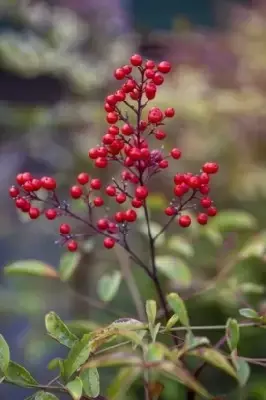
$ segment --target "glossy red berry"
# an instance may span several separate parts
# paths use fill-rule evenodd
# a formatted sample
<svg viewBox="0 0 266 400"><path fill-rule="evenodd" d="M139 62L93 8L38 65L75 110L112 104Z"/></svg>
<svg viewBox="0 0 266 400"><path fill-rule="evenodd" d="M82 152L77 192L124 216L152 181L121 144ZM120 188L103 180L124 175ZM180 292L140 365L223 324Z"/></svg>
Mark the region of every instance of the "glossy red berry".
<svg viewBox="0 0 266 400"><path fill-rule="evenodd" d="M143 201L137 198L133 198L131 202L131 203L134 208L138 208L142 207L143 203Z"/></svg>
<svg viewBox="0 0 266 400"><path fill-rule="evenodd" d="M131 56L130 61L133 66L141 66L142 64L142 58L139 54L135 54Z"/></svg>
<svg viewBox="0 0 266 400"><path fill-rule="evenodd" d="M174 188L174 192L175 196L180 197L181 197L185 194L184 187L180 184L181 185L176 185Z"/></svg>
<svg viewBox="0 0 266 400"><path fill-rule="evenodd" d="M73 199L78 199L82 196L83 192L82 188L79 186L75 185L70 188L70 194Z"/></svg>
<svg viewBox="0 0 266 400"><path fill-rule="evenodd" d="M135 210L131 209L130 209L126 211L125 214L125 218L127 222L134 222L137 218L137 214Z"/></svg>
<svg viewBox="0 0 266 400"><path fill-rule="evenodd" d="M116 198L116 202L120 204L124 203L126 201L127 197L125 193L120 193L118 194L117 194Z"/></svg>
<svg viewBox="0 0 266 400"><path fill-rule="evenodd" d="M212 202L212 200L208 197L204 197L200 200L200 204L201 204L203 208L209 208L211 206Z"/></svg>
<svg viewBox="0 0 266 400"><path fill-rule="evenodd" d="M142 200L146 199L146 196L147 198L149 191L148 193L148 189L144 186L138 186L135 191L135 195L137 199Z"/></svg>
<svg viewBox="0 0 266 400"><path fill-rule="evenodd" d="M109 224L108 220L104 218L101 218L103 219L99 219L97 222L97 225L98 229L102 230L106 230L108 228Z"/></svg>
<svg viewBox="0 0 266 400"><path fill-rule="evenodd" d="M125 74L128 75L132 72L132 66L130 65L125 65L121 68L123 69Z"/></svg>
<svg viewBox="0 0 266 400"><path fill-rule="evenodd" d="M166 109L164 113L167 118L171 118L174 117L175 113L175 112L174 108L170 107Z"/></svg>
<svg viewBox="0 0 266 400"><path fill-rule="evenodd" d="M96 207L100 207L104 205L104 201L101 197L97 197L95 198L94 198L93 202L95 206Z"/></svg>
<svg viewBox="0 0 266 400"><path fill-rule="evenodd" d="M119 119L117 113L115 112L112 112L108 113L106 117L106 121L111 124L115 124L118 120Z"/></svg>
<svg viewBox="0 0 266 400"><path fill-rule="evenodd" d="M175 209L172 207L170 206L166 208L165 211L164 211L167 216L171 216L175 215Z"/></svg>
<svg viewBox="0 0 266 400"><path fill-rule="evenodd" d="M124 79L126 74L125 75L125 70L123 68L119 68L114 71L114 77L118 80L120 80Z"/></svg>
<svg viewBox="0 0 266 400"><path fill-rule="evenodd" d="M33 186L31 181L26 181L23 186L24 190L28 192L34 191L33 190Z"/></svg>
<svg viewBox="0 0 266 400"><path fill-rule="evenodd" d="M115 240L113 238L107 237L104 240L104 246L106 249L110 249L114 247L115 243Z"/></svg>
<svg viewBox="0 0 266 400"><path fill-rule="evenodd" d="M31 182L33 191L37 191L41 188L42 184L41 180L34 178L33 178Z"/></svg>
<svg viewBox="0 0 266 400"><path fill-rule="evenodd" d="M42 187L45 189L50 190L54 190L56 187L56 182L54 178L50 177L47 177L45 176L41 178Z"/></svg>
<svg viewBox="0 0 266 400"><path fill-rule="evenodd" d="M61 223L59 230L62 235L68 235L70 233L71 229L70 225L65 223L63 223L62 225Z"/></svg>
<svg viewBox="0 0 266 400"><path fill-rule="evenodd" d="M88 183L89 181L89 175L85 172L80 173L77 177L77 180L79 184L84 185Z"/></svg>
<svg viewBox="0 0 266 400"><path fill-rule="evenodd" d="M16 177L16 180L19 185L22 185L24 182L23 173L19 173Z"/></svg>
<svg viewBox="0 0 266 400"><path fill-rule="evenodd" d="M24 172L22 175L23 183L25 183L27 181L31 181L33 178L30 172Z"/></svg>
<svg viewBox="0 0 266 400"><path fill-rule="evenodd" d="M200 193L206 195L210 192L210 187L207 185L201 185L199 189Z"/></svg>
<svg viewBox="0 0 266 400"><path fill-rule="evenodd" d="M187 215L183 215L178 218L178 222L180 226L186 228L184 227L189 227L191 224L191 217Z"/></svg>
<svg viewBox="0 0 266 400"><path fill-rule="evenodd" d="M37 219L40 215L40 211L39 209L35 207L31 207L28 212L30 218L33 219Z"/></svg>
<svg viewBox="0 0 266 400"><path fill-rule="evenodd" d="M77 251L78 247L78 243L74 240L69 240L67 244L67 247L70 252L74 252Z"/></svg>
<svg viewBox="0 0 266 400"><path fill-rule="evenodd" d="M164 79L163 75L160 74L162 73L156 72L153 77L152 80L156 86L157 84L158 86L163 84L164 80Z"/></svg>
<svg viewBox="0 0 266 400"><path fill-rule="evenodd" d="M205 185L203 184L208 184L210 180L210 178L208 174L204 172L200 174L200 179L202 184Z"/></svg>
<svg viewBox="0 0 266 400"><path fill-rule="evenodd" d="M204 213L200 213L199 215L198 213L197 220L200 225L206 225L208 221L208 215Z"/></svg>
<svg viewBox="0 0 266 400"><path fill-rule="evenodd" d="M45 215L48 220L54 220L56 218L57 214L56 210L54 209L48 209L45 211Z"/></svg>
<svg viewBox="0 0 266 400"><path fill-rule="evenodd" d="M157 107L153 107L149 112L148 115L148 119L150 123L157 124L161 122L163 118L163 114L161 110L158 108Z"/></svg>
<svg viewBox="0 0 266 400"><path fill-rule="evenodd" d="M108 164L108 162L106 158L102 157L98 157L95 161L95 166L99 168L106 168L106 167Z"/></svg>
<svg viewBox="0 0 266 400"><path fill-rule="evenodd" d="M114 136L118 135L119 133L119 127L115 125L111 125L108 129L108 133Z"/></svg>
<svg viewBox="0 0 266 400"><path fill-rule="evenodd" d="M115 196L116 194L116 187L113 185L108 185L105 190L106 194L111 197Z"/></svg>
<svg viewBox="0 0 266 400"><path fill-rule="evenodd" d="M159 63L157 67L158 71L162 72L160 73L165 73L165 74L170 72L171 68L171 66L170 62L167 61L163 61Z"/></svg>
<svg viewBox="0 0 266 400"><path fill-rule="evenodd" d="M155 68L155 62L152 60L147 60L145 64L145 66L147 69L151 69Z"/></svg>
<svg viewBox="0 0 266 400"><path fill-rule="evenodd" d="M176 185L180 184L184 182L184 176L181 174L176 174L174 177L174 182Z"/></svg>
<svg viewBox="0 0 266 400"><path fill-rule="evenodd" d="M102 186L101 180L97 178L93 179L92 178L90 185L91 188L95 190L100 190Z"/></svg>
<svg viewBox="0 0 266 400"><path fill-rule="evenodd" d="M219 165L217 163L213 162L208 162L204 164L202 168L203 172L207 173L208 174L213 174L217 173L219 169Z"/></svg>
<svg viewBox="0 0 266 400"><path fill-rule="evenodd" d="M9 189L9 193L10 197L15 198L19 195L19 189L17 187L13 186L12 185Z"/></svg>
<svg viewBox="0 0 266 400"><path fill-rule="evenodd" d="M132 135L134 133L134 129L130 124L126 123L122 126L121 131L122 133L127 136Z"/></svg>
<svg viewBox="0 0 266 400"><path fill-rule="evenodd" d="M172 158L176 159L180 159L180 158L182 154L181 150L178 148L173 148L170 153L172 157Z"/></svg>
<svg viewBox="0 0 266 400"><path fill-rule="evenodd" d="M88 153L88 155L91 159L95 159L99 156L97 148L91 148Z"/></svg>
<svg viewBox="0 0 266 400"><path fill-rule="evenodd" d="M163 159L165 160L161 160L158 165L160 165L158 166L162 169L166 169L167 168L169 164L167 160Z"/></svg>
<svg viewBox="0 0 266 400"><path fill-rule="evenodd" d="M28 209L30 208L30 204L23 198L17 198L15 202L16 207L19 209L23 209L26 204L29 204L29 208Z"/></svg>
<svg viewBox="0 0 266 400"><path fill-rule="evenodd" d="M212 217L216 215L217 213L218 212L216 207L212 206L208 208L207 212L208 216Z"/></svg>
<svg viewBox="0 0 266 400"><path fill-rule="evenodd" d="M199 177L197 176L193 176L189 178L188 184L192 189L196 189L200 188L201 184L201 181Z"/></svg>
<svg viewBox="0 0 266 400"><path fill-rule="evenodd" d="M164 131L160 130L156 130L155 134L155 138L158 140L164 140L166 137L166 133Z"/></svg>

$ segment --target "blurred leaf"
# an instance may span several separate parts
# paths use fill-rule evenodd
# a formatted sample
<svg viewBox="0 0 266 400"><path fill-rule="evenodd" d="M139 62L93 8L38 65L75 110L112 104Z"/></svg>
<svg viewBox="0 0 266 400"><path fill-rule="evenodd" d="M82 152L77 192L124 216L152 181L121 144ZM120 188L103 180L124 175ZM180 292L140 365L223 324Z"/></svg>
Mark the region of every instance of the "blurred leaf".
<svg viewBox="0 0 266 400"><path fill-rule="evenodd" d="M142 358L137 355L136 354L125 351L118 351L120 352L111 353L105 354L107 355L96 356L83 365L82 370L95 367L96 368L101 367L118 366L123 365L138 366L142 365L143 361Z"/></svg>
<svg viewBox="0 0 266 400"><path fill-rule="evenodd" d="M117 270L117 271L112 272L114 273L108 275L104 275L99 279L97 289L98 294L101 300L105 302L108 302L112 300L116 294L119 288L122 279L121 272Z"/></svg>
<svg viewBox="0 0 266 400"><path fill-rule="evenodd" d="M66 326L74 333L79 336L83 335L83 334L91 332L99 328L100 327L97 323L93 321L81 320L74 320L72 321L65 321Z"/></svg>
<svg viewBox="0 0 266 400"><path fill-rule="evenodd" d="M204 237L210 241L213 245L217 246L221 246L223 242L223 237L221 233L221 232L208 226L205 226L204 229L200 230L200 235Z"/></svg>
<svg viewBox="0 0 266 400"><path fill-rule="evenodd" d="M31 386L37 386L38 382L33 378L29 371L28 371L22 366L12 361L10 361L7 369L5 374L7 379L18 386L22 386L24 387Z"/></svg>
<svg viewBox="0 0 266 400"><path fill-rule="evenodd" d="M193 247L184 237L175 235L176 236L171 236L167 244L168 249L169 249L178 253L186 257L193 257L195 253Z"/></svg>
<svg viewBox="0 0 266 400"><path fill-rule="evenodd" d="M119 319L114 321L109 327L114 327L118 326L118 327L130 330L140 330L147 329L147 324L144 324L144 323L132 318L121 318Z"/></svg>
<svg viewBox="0 0 266 400"><path fill-rule="evenodd" d="M257 221L255 217L249 213L244 211L236 210L223 210L225 211L220 211L218 215L210 221L208 227L214 229L224 231L228 231L247 230L251 230L256 229L257 225Z"/></svg>
<svg viewBox="0 0 266 400"><path fill-rule="evenodd" d="M166 256L157 256L155 262L156 260L156 265L159 271L167 277L172 280L174 280L180 285L185 286L183 287L188 287L191 285L192 277L191 273L189 268L184 261L179 258L169 256L165 255Z"/></svg>
<svg viewBox="0 0 266 400"><path fill-rule="evenodd" d="M83 364L86 362L89 357L91 351L90 334L85 334L82 338L81 340L77 341L71 349L66 360L63 362L64 370L64 376L68 379L72 376L75 371Z"/></svg>
<svg viewBox="0 0 266 400"><path fill-rule="evenodd" d="M18 275L20 274L25 275L29 275L45 277L54 278L58 278L59 276L56 270L52 267L40 261L36 260L26 260L22 261L18 261L4 267L4 270L5 274L10 275Z"/></svg>
<svg viewBox="0 0 266 400"><path fill-rule="evenodd" d="M78 377L77 376L74 380L68 383L67 383L66 387L73 400L80 400L81 396L82 396L83 386L81 379Z"/></svg>
<svg viewBox="0 0 266 400"><path fill-rule="evenodd" d="M265 255L266 251L266 232L264 231L256 235L252 238L247 241L239 253L239 258L243 260L252 257L256 257L261 258Z"/></svg>
<svg viewBox="0 0 266 400"><path fill-rule="evenodd" d="M242 293L249 294L264 294L265 290L264 286L262 285L250 282L246 282L239 285L240 290Z"/></svg>
<svg viewBox="0 0 266 400"><path fill-rule="evenodd" d="M137 379L141 372L141 368L139 367L124 367L119 370L119 371L116 377L113 379L111 384L107 390L108 398L110 400L119 400L123 395L123 399L127 392L127 391L131 386L136 379Z"/></svg>
<svg viewBox="0 0 266 400"><path fill-rule="evenodd" d="M239 310L240 315L241 315L246 318L251 319L259 319L260 317L258 313L254 310L249 308L244 308Z"/></svg>
<svg viewBox="0 0 266 400"><path fill-rule="evenodd" d="M168 203L164 195L160 193L151 193L147 198L146 202L150 210L158 211L158 210L160 211L165 208L167 207Z"/></svg>
<svg viewBox="0 0 266 400"><path fill-rule="evenodd" d="M226 337L228 345L231 351L235 350L236 349L238 345L240 332L239 331L239 327L238 323L236 319L229 318L227 321L226 326Z"/></svg>
<svg viewBox="0 0 266 400"><path fill-rule="evenodd" d="M61 358L57 357L51 360L50 361L48 364L47 368L50 370L53 370L57 368L60 368L60 362L64 361Z"/></svg>
<svg viewBox="0 0 266 400"><path fill-rule="evenodd" d="M150 343L147 348L146 359L147 362L151 362L160 361L164 359L164 352L162 346L159 345L161 344L154 342L156 343Z"/></svg>
<svg viewBox="0 0 266 400"><path fill-rule="evenodd" d="M10 352L9 347L3 336L0 333L0 369L3 373L4 372L7 370L10 360Z"/></svg>
<svg viewBox="0 0 266 400"><path fill-rule="evenodd" d="M170 330L179 320L179 316L177 314L173 314L167 322L166 326L166 330Z"/></svg>
<svg viewBox="0 0 266 400"><path fill-rule="evenodd" d="M156 222L152 221L149 222L151 234L154 238L161 230L162 228L162 226ZM145 220L144 222L139 223L139 231L146 236L148 236L148 226ZM155 244L158 246L162 246L165 242L165 235L163 232L156 240Z"/></svg>
<svg viewBox="0 0 266 400"><path fill-rule="evenodd" d="M153 342L155 342L156 339L160 329L161 325L160 321L159 323L158 323L151 329L150 330L151 337Z"/></svg>
<svg viewBox="0 0 266 400"><path fill-rule="evenodd" d="M58 397L57 397L53 394L48 392L40 391L35 394L34 400L59 400Z"/></svg>
<svg viewBox="0 0 266 400"><path fill-rule="evenodd" d="M91 368L82 369L82 370L79 376L82 381L85 394L90 397L94 398L100 395L100 379L99 374L97 368L93 367Z"/></svg>
<svg viewBox="0 0 266 400"><path fill-rule="evenodd" d="M157 306L156 301L152 300L147 300L146 303L146 312L149 324L152 326L154 325L156 318L157 310Z"/></svg>
<svg viewBox="0 0 266 400"><path fill-rule="evenodd" d="M158 400L164 388L164 385L161 383L157 381L153 381L155 382L148 382L148 390L150 398L152 398L154 400Z"/></svg>
<svg viewBox="0 0 266 400"><path fill-rule="evenodd" d="M81 258L81 254L77 252L68 252L64 254L60 257L59 272L60 279L64 282L69 280L78 266Z"/></svg>
<svg viewBox="0 0 266 400"><path fill-rule="evenodd" d="M196 336L190 331L186 333L184 349L185 351L194 349L200 347L205 346L210 344L210 340L206 337L200 337Z"/></svg>
<svg viewBox="0 0 266 400"><path fill-rule="evenodd" d="M184 302L181 298L177 293L171 293L167 295L167 301L169 305L176 315L178 315L179 318L182 325L189 327L189 319L186 307Z"/></svg>
<svg viewBox="0 0 266 400"><path fill-rule="evenodd" d="M237 375L239 383L240 386L243 387L245 386L249 378L250 374L250 369L249 364L243 359L238 357L234 359L234 363L237 373Z"/></svg>
<svg viewBox="0 0 266 400"><path fill-rule="evenodd" d="M63 345L71 349L78 339L73 333L71 333L69 329L55 312L51 312L45 315L45 323L46 329L50 336L56 340Z"/></svg>

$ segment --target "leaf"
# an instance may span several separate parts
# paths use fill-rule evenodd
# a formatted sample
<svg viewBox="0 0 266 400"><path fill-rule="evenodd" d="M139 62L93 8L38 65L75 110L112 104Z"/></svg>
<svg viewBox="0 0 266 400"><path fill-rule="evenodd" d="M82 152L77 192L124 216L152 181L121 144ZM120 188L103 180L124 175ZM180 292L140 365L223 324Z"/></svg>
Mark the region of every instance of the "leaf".
<svg viewBox="0 0 266 400"><path fill-rule="evenodd" d="M76 334L77 336L81 337L83 334L88 333L100 328L100 325L97 323L93 321L85 320L72 320L70 321L65 321L66 326L70 329L72 333Z"/></svg>
<svg viewBox="0 0 266 400"><path fill-rule="evenodd" d="M78 339L73 333L72 334L66 325L65 325L58 315L54 312L49 312L45 317L45 323L46 329L49 335L63 345L71 349Z"/></svg>
<svg viewBox="0 0 266 400"><path fill-rule="evenodd" d="M212 365L222 370L228 374L235 378L237 378L237 376L236 372L226 357L217 350L212 348L199 348L201 349L196 349L188 352L187 354L200 358Z"/></svg>
<svg viewBox="0 0 266 400"><path fill-rule="evenodd" d="M26 387L31 386L37 386L38 382L33 378L29 371L28 371L22 366L12 361L10 361L7 369L5 374L7 379L18 386Z"/></svg>
<svg viewBox="0 0 266 400"><path fill-rule="evenodd" d="M177 325L176 324L179 320L179 316L177 314L173 314L168 321L165 328L166 330L170 330L173 326Z"/></svg>
<svg viewBox="0 0 266 400"><path fill-rule="evenodd" d="M213 219L209 223L209 228L215 229L217 230L224 231L251 230L256 229L257 225L257 221L255 217L249 213L244 211L236 210L223 210L225 211L220 211L218 215Z"/></svg>
<svg viewBox="0 0 266 400"><path fill-rule="evenodd" d="M191 286L192 276L189 268L184 261L179 258L165 255L166 256L158 256L155 261L157 266L158 270L168 278L177 282L180 286L187 287Z"/></svg>
<svg viewBox="0 0 266 400"><path fill-rule="evenodd" d="M82 369L82 370L79 376L82 381L85 394L89 397L95 398L95 397L99 396L100 392L100 381L99 374L97 368L93 367L92 368Z"/></svg>
<svg viewBox="0 0 266 400"><path fill-rule="evenodd" d="M152 210L156 211L161 210L167 207L168 203L165 197L160 193L151 193L147 198L146 202L149 209Z"/></svg>
<svg viewBox="0 0 266 400"><path fill-rule="evenodd" d="M190 331L188 332L187 333L185 339L185 344L184 349L185 351L194 349L200 347L205 346L210 344L210 342L208 338L206 337L202 337L194 336L194 334Z"/></svg>
<svg viewBox="0 0 266 400"><path fill-rule="evenodd" d="M80 400L81 396L82 396L83 386L81 379L78 377L76 377L76 378L68 383L67 382L66 388L71 396L73 400Z"/></svg>
<svg viewBox="0 0 266 400"><path fill-rule="evenodd" d="M240 315L241 315L246 318L249 319L260 319L260 317L258 313L254 310L249 308L243 308L239 310Z"/></svg>
<svg viewBox="0 0 266 400"><path fill-rule="evenodd" d="M98 294L101 300L105 302L108 302L112 300L116 294L119 288L122 278L120 271L116 270L118 271L115 271L111 274L107 275L107 274L102 276L98 282L98 286L97 288Z"/></svg>
<svg viewBox="0 0 266 400"><path fill-rule="evenodd" d="M261 258L265 255L266 251L266 231L263 231L256 235L252 238L248 240L239 253L239 259L243 260L252 257L256 257Z"/></svg>
<svg viewBox="0 0 266 400"><path fill-rule="evenodd" d="M35 395L34 400L59 400L54 394L47 392L42 391L38 391Z"/></svg>
<svg viewBox="0 0 266 400"><path fill-rule="evenodd" d="M119 370L119 371L117 375L113 380L111 384L107 390L109 400L119 400L123 395L123 399L126 393L133 383L138 377L142 371L140 367L124 367Z"/></svg>
<svg viewBox="0 0 266 400"><path fill-rule="evenodd" d="M64 375L66 379L68 379L72 376L75 371L77 371L80 366L86 362L89 357L91 351L90 334L85 334L82 338L82 339L76 342L70 351L67 358L63 363L64 369Z"/></svg>
<svg viewBox="0 0 266 400"><path fill-rule="evenodd" d="M169 305L174 312L179 317L181 324L188 327L189 325L189 319L186 307L183 301L180 296L176 293L171 293L167 295L167 301Z"/></svg>
<svg viewBox="0 0 266 400"><path fill-rule="evenodd" d="M63 254L61 258L60 257L59 272L60 279L64 282L68 281L71 277L78 266L81 258L81 254L77 252L68 252L64 254Z"/></svg>
<svg viewBox="0 0 266 400"><path fill-rule="evenodd" d="M147 300L146 303L146 312L149 324L153 327L156 319L157 309L157 305L155 301L153 300Z"/></svg>
<svg viewBox="0 0 266 400"><path fill-rule="evenodd" d="M3 336L0 333L0 371L5 372L8 367L10 359L10 352L9 347Z"/></svg>
<svg viewBox="0 0 266 400"><path fill-rule="evenodd" d="M96 357L93 358L83 365L82 370L88 368L97 367L95 368L101 367L118 366L122 365L137 366L141 366L143 362L142 358L131 352L123 351L119 351L121 352L110 353Z"/></svg>
<svg viewBox="0 0 266 400"><path fill-rule="evenodd" d="M239 331L239 327L238 323L236 319L229 318L227 321L226 328L226 337L228 345L231 351L235 350L236 349L238 345L240 332Z"/></svg>
<svg viewBox="0 0 266 400"><path fill-rule="evenodd" d="M182 236L174 235L173 237L172 235L167 244L168 249L176 252L186 257L193 257L195 253L194 250L193 246L184 238Z"/></svg>
<svg viewBox="0 0 266 400"><path fill-rule="evenodd" d="M47 369L48 368L49 370L53 370L57 368L60 368L60 362L64 361L61 358L57 357L53 359L48 363Z"/></svg>
<svg viewBox="0 0 266 400"><path fill-rule="evenodd" d="M204 229L200 230L200 236L204 237L210 241L214 246L221 246L223 243L223 237L220 231L209 226L205 226Z"/></svg>
<svg viewBox="0 0 266 400"><path fill-rule="evenodd" d="M249 294L264 294L265 290L265 287L262 285L250 282L246 282L239 285L240 290L242 293Z"/></svg>
<svg viewBox="0 0 266 400"><path fill-rule="evenodd" d="M156 222L152 221L150 221L149 226L150 226L150 230L152 237L154 237L158 235L162 229L162 226ZM146 222L146 221L139 223L139 230L143 235L148 236L148 226ZM165 234L163 233L156 238L155 244L158 246L162 246L165 242Z"/></svg>
<svg viewBox="0 0 266 400"><path fill-rule="evenodd" d="M150 331L152 340L154 343L156 339L160 329L161 325L160 321L159 323L157 323Z"/></svg>
<svg viewBox="0 0 266 400"><path fill-rule="evenodd" d="M249 364L243 359L238 357L234 359L234 363L237 373L237 375L239 383L240 386L243 387L245 386L249 378L250 374L250 368Z"/></svg>
<svg viewBox="0 0 266 400"><path fill-rule="evenodd" d="M164 359L164 352L162 346L161 347L159 343L150 343L147 348L146 359L147 362L153 362L160 361Z"/></svg>
<svg viewBox="0 0 266 400"><path fill-rule="evenodd" d="M40 261L36 260L26 260L22 261L18 261L4 267L4 273L8 275L28 275L44 277L53 278L58 278L59 276L56 270L51 266Z"/></svg>

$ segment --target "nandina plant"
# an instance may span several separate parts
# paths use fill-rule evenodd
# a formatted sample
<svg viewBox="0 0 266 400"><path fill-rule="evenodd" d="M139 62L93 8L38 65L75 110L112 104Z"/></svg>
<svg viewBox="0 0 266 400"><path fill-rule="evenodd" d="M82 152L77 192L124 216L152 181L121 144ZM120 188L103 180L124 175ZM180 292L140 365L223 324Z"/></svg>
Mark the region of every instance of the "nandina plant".
<svg viewBox="0 0 266 400"><path fill-rule="evenodd" d="M56 394L67 393L72 399L107 399L124 398L126 392L136 380L143 380L143 398L150 400L158 399L164 388L160 377L165 376L188 386L187 399L194 399L197 394L204 398L214 398L197 379L206 363L210 363L243 383L243 378L239 377L239 371L243 364L237 353L240 327L263 325L261 317L253 310L243 311L243 316L253 321L239 323L234 319L229 319L224 327L226 333L216 347L212 348L208 339L194 336L184 301L177 293L164 294L156 262L156 242L173 222L186 229L193 223L204 225L218 213L209 194L211 177L219 171L218 163L211 161L204 162L198 174L178 173L178 162L182 154L180 148L173 148L166 154L160 143L166 138L165 125L167 119L175 117L175 110L170 107L165 110L149 105L156 97L158 87L164 83L165 76L171 71L171 64L167 61L156 63L150 60L144 61L140 55L134 54L129 63L113 71L115 79L123 84L116 91L106 97L104 106L108 126L98 146L90 149L88 155L97 169L107 169L116 163L121 169L120 179L113 178L111 182L104 186L100 178L81 171L69 191L70 199L84 202L87 210L86 217L73 211L69 202L61 199L57 192L57 181L51 176L35 177L29 172L22 172L17 175L15 185L10 187L9 192L16 208L33 220L43 216L49 220L60 220L58 242L71 253L78 252L82 241L93 236L101 236L103 245L107 250L119 246L125 249L136 266L142 268L153 283L158 296L162 313L157 313L157 303L153 300L146 300L146 320L141 321L130 318L120 319L81 337L76 336L54 312L47 314L45 321L48 334L70 350L66 360L56 359L51 361L49 369L58 369L57 377L47 384L40 384L21 366L11 361L8 345L2 336L0 343L0 361L1 381L27 387L35 391L31 398L40 400L57 399ZM173 177L173 195L164 211L165 223L159 232L153 235L148 204L150 179L168 168L169 162L177 163L177 172ZM128 232L134 228L139 209L143 209L149 242L149 263L145 263L133 249L128 239ZM117 377L119 384L109 392L108 398L101 391L97 367L112 366L123 366ZM200 358L204 362L194 371L189 368L188 358ZM75 230L70 223L71 219L85 225L82 233ZM230 350L228 357L218 350L225 341ZM117 210L111 213L105 206L112 200L117 206ZM181 340L174 334L177 330L186 332L185 340ZM171 333L172 345L165 345L164 336ZM191 216L191 208L196 211L195 222ZM109 345L114 340L119 343Z"/></svg>

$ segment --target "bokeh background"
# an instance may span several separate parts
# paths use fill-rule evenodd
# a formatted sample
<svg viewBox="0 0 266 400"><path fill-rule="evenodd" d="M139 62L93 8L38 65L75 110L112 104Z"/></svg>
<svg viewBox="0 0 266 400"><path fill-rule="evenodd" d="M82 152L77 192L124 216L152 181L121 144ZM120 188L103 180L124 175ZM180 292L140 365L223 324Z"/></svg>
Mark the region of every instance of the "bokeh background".
<svg viewBox="0 0 266 400"><path fill-rule="evenodd" d="M102 251L98 244L87 246L80 263L69 285L29 277L5 278L1 272L6 264L20 259L37 259L57 267L63 250L53 244L56 238L54 225L43 220L32 223L20 217L6 193L18 170L29 170L37 174L53 174L59 180L62 197L78 171L93 169L87 156L87 148L97 144L105 129L104 114L102 104L105 97L114 87L112 72L114 68L126 62L132 52L139 52L145 57L157 60L168 59L175 67L160 90L156 104L163 107L172 106L176 108L176 117L168 123L166 148L175 145L182 148L183 158L162 176L158 176L152 183L152 215L155 223L163 223L164 217L161 210L167 198L171 198L172 185L171 174L187 170L196 172L206 159L220 162L221 171L214 181L213 195L223 217L204 231L194 229L184 233L182 243L176 239L182 232L175 226L170 233L177 241L160 249L161 255L181 257L193 273L189 287L183 288L178 280L164 281L165 289L178 290L189 298L188 307L193 325L223 324L228 316L237 316L239 308L250 305L261 312L265 311L266 270L265 266L266 222L265 202L266 192L266 4L264 0L244 1L204 0L144 0L49 0L45 1L1 0L0 9L0 217L0 331L9 340L13 360L26 364L43 383L51 376L45 369L48 360L61 352L52 346L44 333L43 315L49 310L54 310L67 320L110 322L119 316L138 316L123 282L116 298L106 305L97 296L94 283L106 271L118 268L117 256ZM232 383L212 370L207 369L201 378L211 390L218 394L231 390L226 399L266 400L265 368L252 365L251 379L246 390L233 390ZM245 330L241 339L240 352L245 357L266 358L265 331ZM27 391L0 385L0 399L22 399L29 395ZM182 386L167 383L161 399L185 399ZM136 270L136 276L142 297L153 296L152 288ZM136 249L145 257L145 247L140 233L134 236ZM132 400L143 398L141 389L137 384L132 393L123 399ZM190 295L204 287L210 282L211 289L195 298ZM222 332L204 332L215 344ZM76 328L86 330L89 325L79 323ZM107 372L103 379L103 385L111 379Z"/></svg>

